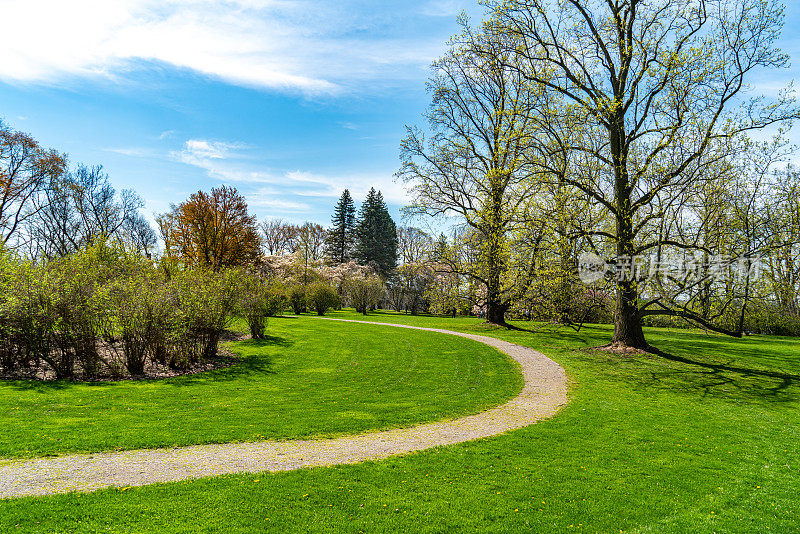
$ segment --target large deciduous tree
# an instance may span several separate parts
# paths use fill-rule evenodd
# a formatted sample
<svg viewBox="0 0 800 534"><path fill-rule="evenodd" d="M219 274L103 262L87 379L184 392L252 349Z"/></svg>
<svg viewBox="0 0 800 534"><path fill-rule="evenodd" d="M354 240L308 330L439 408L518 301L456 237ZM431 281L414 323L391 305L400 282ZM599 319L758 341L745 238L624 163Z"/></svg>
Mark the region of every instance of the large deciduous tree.
<svg viewBox="0 0 800 534"><path fill-rule="evenodd" d="M483 31L475 32L464 22L464 31L454 42L450 51L433 65L433 73L428 85L433 100L426 115L429 136L420 128L408 128L408 134L401 144L401 169L397 174L410 185L413 202L407 209L410 213L434 216L459 216L469 229L470 243L477 252L476 261L449 265L449 270L458 272L484 287L486 318L490 323L505 324L505 315L518 291L507 279L509 259L509 234L524 221L525 203L535 185L535 167L529 157L532 134L531 110L536 87L525 80L522 70L507 65L515 61L515 53L507 50L504 36L498 26L487 25Z"/></svg>
<svg viewBox="0 0 800 534"><path fill-rule="evenodd" d="M133 190L123 190L119 194L111 184L108 175L101 166L78 165L75 170L52 178L34 202L36 207L26 225L30 242L28 247L32 256L45 259L60 257L76 252L100 239L123 243L144 254L150 254L157 244L157 236L149 223L140 212L144 202Z"/></svg>
<svg viewBox="0 0 800 534"><path fill-rule="evenodd" d="M404 264L422 263L430 259L433 251L433 239L427 233L420 229L413 227L398 227L397 232L399 254L401 263Z"/></svg>
<svg viewBox="0 0 800 534"><path fill-rule="evenodd" d="M296 248L297 227L286 222L280 219L265 219L259 226L262 232L264 247L268 255L275 256L290 253Z"/></svg>
<svg viewBox="0 0 800 534"><path fill-rule="evenodd" d="M25 222L36 215L43 205L37 201L49 185L64 173L66 166L66 157L53 150L46 149L29 135L13 130L0 121L0 242L4 245L14 244L25 239L20 234Z"/></svg>
<svg viewBox="0 0 800 534"><path fill-rule="evenodd" d="M200 191L190 196L188 200L176 206L169 212L159 216L157 220L165 243L167 255L195 264L204 265L215 271L228 267L243 265L256 261L260 254L261 240L256 227L256 217L249 215L246 200L234 188L223 186L219 188L213 188L210 193Z"/></svg>
<svg viewBox="0 0 800 534"><path fill-rule="evenodd" d="M495 22L503 27L515 59L508 64L525 76L526 80L558 95L565 102L553 115L572 114L595 124L601 134L597 143L563 147L587 154L594 171L563 176L564 183L579 190L610 213L614 224L585 234L608 242L617 260L643 255L706 250L675 235L669 238L659 231L664 219L673 215L711 174L708 170L729 155L739 136L796 117L793 101L782 94L773 100L748 94L749 84L760 71L788 66L788 57L775 47L783 22L782 6L775 0L508 0L495 2ZM643 299L640 281L635 277L617 277L614 347L648 348L641 325L644 316L672 314L692 320L703 320L696 312L659 297Z"/></svg>
<svg viewBox="0 0 800 534"><path fill-rule="evenodd" d="M772 246L775 252L768 257L768 278L772 292L778 306L782 309L796 314L800 313L800 171L790 166L778 175L769 203L766 207L766 220L771 229Z"/></svg>

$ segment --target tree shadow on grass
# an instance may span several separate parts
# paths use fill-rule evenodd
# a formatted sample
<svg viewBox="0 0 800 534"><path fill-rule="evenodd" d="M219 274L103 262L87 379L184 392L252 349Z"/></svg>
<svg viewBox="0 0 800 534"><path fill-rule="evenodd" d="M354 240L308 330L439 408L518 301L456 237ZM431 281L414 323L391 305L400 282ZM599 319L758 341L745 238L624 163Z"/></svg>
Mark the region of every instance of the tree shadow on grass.
<svg viewBox="0 0 800 534"><path fill-rule="evenodd" d="M736 363L736 357L724 362L714 361L712 356L707 359L686 356L655 349L651 354L619 356L588 350L583 353L597 365L597 355L604 354L608 359L606 369L608 374L631 383L635 389L644 392L671 391L680 392L703 399L714 398L731 402L759 402L768 404L794 402L800 398L800 374L758 368ZM681 342L681 349L692 351L692 344ZM702 351L708 351L708 347L703 347Z"/></svg>
<svg viewBox="0 0 800 534"><path fill-rule="evenodd" d="M600 345L610 335L606 329L586 325L578 331L559 325L549 323L536 327L527 328L512 324L512 328L497 327L503 331L513 334L509 337L501 337L503 339L539 350L553 349L558 350L572 350L582 347L588 347Z"/></svg>
<svg viewBox="0 0 800 534"><path fill-rule="evenodd" d="M758 368L746 365L736 364L738 358L729 358L726 362L714 361L706 361L691 357L674 354L663 350L656 349L653 354L668 361L691 366L685 373L695 375L694 382L703 393L704 398L711 395L714 389L722 389L728 391L737 391L744 397L756 398L781 402L793 401L797 399L800 392L797 387L800 383L800 375L789 372ZM691 344L687 344L686 348L691 348ZM740 354L747 354L742 349ZM698 367L703 370L692 369Z"/></svg>
<svg viewBox="0 0 800 534"><path fill-rule="evenodd" d="M274 346L287 347L292 346L294 342L280 336L266 335L260 339L250 339L240 342L242 345L246 346L259 348L261 347Z"/></svg>
<svg viewBox="0 0 800 534"><path fill-rule="evenodd" d="M734 365L701 361L686 357L672 354L659 349L654 349L653 354L671 361L683 363L701 367L717 372L721 372L726 371L752 377L763 377L779 379L785 382L789 385L800 381L800 375L786 372L751 368ZM733 358L730 362L737 361Z"/></svg>
<svg viewBox="0 0 800 534"><path fill-rule="evenodd" d="M38 393L44 393L54 391L58 391L71 389L79 385L103 388L115 385L115 382L95 381L65 380L67 379L53 380L21 379L5 379L0 383L0 387L6 387L21 391L34 391Z"/></svg>
<svg viewBox="0 0 800 534"><path fill-rule="evenodd" d="M243 357L237 360L230 366L178 376L159 378L150 378L114 381L110 380L89 381L75 380L10 380L0 383L0 387L8 387L21 391L33 391L42 393L67 390L79 386L83 387L104 388L114 387L124 383L145 383L149 384L158 383L179 387L210 381L219 382L232 381L259 375L274 374L272 356L265 354L257 354ZM236 342L235 344L253 349L272 347L289 347L294 343L280 336L268 335L258 340L250 339Z"/></svg>
<svg viewBox="0 0 800 534"><path fill-rule="evenodd" d="M643 380L638 384L646 388L654 388L679 390L692 394L700 394L701 399L714 398L735 402L752 402L769 404L782 403L795 403L800 396L797 386L797 380L787 377L780 378L755 374L743 374L736 371L728 371L722 368L705 367L705 370L674 369L667 371L651 372L648 380Z"/></svg>
<svg viewBox="0 0 800 534"><path fill-rule="evenodd" d="M240 361L229 367L196 374L182 376L169 379L170 386L185 386L195 384L202 381L227 382L260 375L274 374L275 372L272 367L273 359L269 354L254 354L243 357ZM266 335L260 339L249 339L237 342L236 346L249 348L249 350L273 347L291 347L294 342L280 336Z"/></svg>
<svg viewBox="0 0 800 534"><path fill-rule="evenodd" d="M274 374L272 367L272 358L268 355L260 355L256 356L248 356L243 358L238 362L226 368L188 375L171 378L164 381L165 384L175 387L185 387L207 382L228 382L270 374Z"/></svg>

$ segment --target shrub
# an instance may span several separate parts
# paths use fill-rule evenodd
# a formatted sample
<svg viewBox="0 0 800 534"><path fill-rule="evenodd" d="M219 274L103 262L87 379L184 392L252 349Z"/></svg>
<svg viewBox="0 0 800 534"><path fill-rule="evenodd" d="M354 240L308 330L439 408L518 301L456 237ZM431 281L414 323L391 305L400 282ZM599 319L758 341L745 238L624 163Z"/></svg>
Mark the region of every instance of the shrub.
<svg viewBox="0 0 800 534"><path fill-rule="evenodd" d="M173 330L172 316L176 303L167 287L165 282L158 277L155 270L150 269L129 277L116 280L108 290L108 303L115 320L107 323L106 338L113 343L115 334L119 334L125 367L132 376L144 374L147 358L156 358L159 348L163 346L165 334Z"/></svg>
<svg viewBox="0 0 800 534"><path fill-rule="evenodd" d="M271 287L267 280L257 274L249 273L243 273L239 290L239 313L246 319L252 339L264 339L268 318L282 312L285 300L285 296Z"/></svg>
<svg viewBox="0 0 800 534"><path fill-rule="evenodd" d="M84 251L61 259L51 264L53 299L53 308L55 315L53 342L56 353L50 362L59 378L72 376L74 372L74 363L80 363L84 376L95 377L99 372L101 360L98 345L100 338L101 323L107 319L102 292L98 290L111 275L108 263L101 262L107 252L97 247L90 247Z"/></svg>
<svg viewBox="0 0 800 534"><path fill-rule="evenodd" d="M289 303L295 315L298 315L307 311L307 300L305 287L297 285L290 288L288 297Z"/></svg>
<svg viewBox="0 0 800 534"><path fill-rule="evenodd" d="M360 313L366 315L369 310L377 306L384 294L384 286L381 280L377 277L370 277L366 278L357 278L349 280L347 284L347 292L351 305Z"/></svg>
<svg viewBox="0 0 800 534"><path fill-rule="evenodd" d="M184 368L203 359L211 359L217 356L220 338L236 306L236 296L239 284L239 271L232 270L215 273L209 270L197 268L176 272L173 276L171 283L177 295L176 327L171 336L173 346L169 364L176 368Z"/></svg>
<svg viewBox="0 0 800 534"><path fill-rule="evenodd" d="M49 274L45 268L28 263L16 262L10 258L6 258L7 262L3 267L2 279L3 291L0 303L0 364L6 372L13 372L16 368L38 363L44 358L49 358L52 335L55 318L53 313ZM58 368L64 369L65 365Z"/></svg>
<svg viewBox="0 0 800 534"><path fill-rule="evenodd" d="M239 311L246 317L254 338L263 336L267 317L282 312L286 292L237 268L216 273L205 269L188 269L174 262L154 263L137 254L100 242L79 252L42 265L34 265L0 251L0 370L15 375L22 367L54 374L56 378L69 378L81 370L86 377L97 377L102 369L118 377L124 368L132 375L144 374L149 358L178 370L203 360L216 357L221 336L233 313Z"/></svg>
<svg viewBox="0 0 800 534"><path fill-rule="evenodd" d="M319 282L310 286L307 293L308 301L308 305L314 309L319 316L323 316L328 309L337 307L339 304L339 298L335 290L325 283Z"/></svg>

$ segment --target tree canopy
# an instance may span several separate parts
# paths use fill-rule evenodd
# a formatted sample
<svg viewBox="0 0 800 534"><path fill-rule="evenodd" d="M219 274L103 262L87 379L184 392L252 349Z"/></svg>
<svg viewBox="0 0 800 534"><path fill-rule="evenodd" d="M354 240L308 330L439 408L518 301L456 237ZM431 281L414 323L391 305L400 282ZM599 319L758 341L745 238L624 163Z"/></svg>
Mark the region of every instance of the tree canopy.
<svg viewBox="0 0 800 534"><path fill-rule="evenodd" d="M372 187L360 209L356 230L356 237L355 258L363 265L374 264L378 273L386 279L397 266L398 246L396 226L389 213L381 193Z"/></svg>
<svg viewBox="0 0 800 534"><path fill-rule="evenodd" d="M261 239L256 228L256 217L248 214L247 204L243 196L239 194L235 188L223 186L219 188L213 188L210 193L199 191L191 195L187 201L172 207L171 211L157 218L168 256L179 258L190 263L204 265L215 271L228 267L255 262L260 255Z"/></svg>
<svg viewBox="0 0 800 534"><path fill-rule="evenodd" d="M353 200L348 189L345 189L342 194L334 209L334 213L332 217L332 225L328 232L326 247L326 251L329 261L334 264L346 263L351 260L353 256L356 236L356 212Z"/></svg>

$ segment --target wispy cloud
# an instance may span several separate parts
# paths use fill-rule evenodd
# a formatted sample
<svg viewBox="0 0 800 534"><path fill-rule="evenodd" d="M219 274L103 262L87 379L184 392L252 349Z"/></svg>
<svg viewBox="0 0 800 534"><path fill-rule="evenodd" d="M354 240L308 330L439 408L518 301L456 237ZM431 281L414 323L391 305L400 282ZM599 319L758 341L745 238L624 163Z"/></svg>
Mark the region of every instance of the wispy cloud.
<svg viewBox="0 0 800 534"><path fill-rule="evenodd" d="M169 152L169 156L173 159L189 165L203 169L210 177L225 181L262 182L267 180L259 177L260 172L243 170L238 162L245 159L240 151L249 148L246 144L235 142L230 142L200 139L190 139L184 142L182 150Z"/></svg>
<svg viewBox="0 0 800 534"><path fill-rule="evenodd" d="M361 172L350 174L329 174L297 169L286 170L270 168L268 163L249 156L247 152L253 148L238 142L192 139L185 142L183 150L170 153L173 159L204 170L208 176L221 182L238 184L246 190L257 187L248 197L253 199L254 206L274 208L284 211L300 212L311 209L308 203L296 199L332 199L339 196L346 186L357 199L364 198L371 187L379 188L388 202L400 205L407 203L408 198L403 185L392 181L392 173Z"/></svg>
<svg viewBox="0 0 800 534"><path fill-rule="evenodd" d="M302 92L312 94L333 93L358 86L357 80L402 76L406 69L416 70L438 54L443 46L441 36L430 35L425 38L411 33L401 19L412 16L406 7L394 4L363 9L358 0L179 0L4 0L0 5L0 18L7 22L0 37L3 60L0 64L0 80L53 83L66 77L118 77L149 63L167 65L190 70L237 85ZM432 3L432 12L446 12L451 1Z"/></svg>
<svg viewBox="0 0 800 534"><path fill-rule="evenodd" d="M149 149L137 147L110 147L103 149L108 152L119 154L132 157L146 157L152 155L151 151Z"/></svg>
<svg viewBox="0 0 800 534"><path fill-rule="evenodd" d="M232 150L246 148L246 145L238 143L230 143L218 141L214 141L195 139L191 139L185 142L185 148L184 152L193 157L208 159L226 159L230 154Z"/></svg>
<svg viewBox="0 0 800 534"><path fill-rule="evenodd" d="M247 195L249 206L257 208L264 208L277 211L284 213L291 212L298 212L300 213L307 212L313 208L308 204L304 203L277 197L271 190L260 190Z"/></svg>

